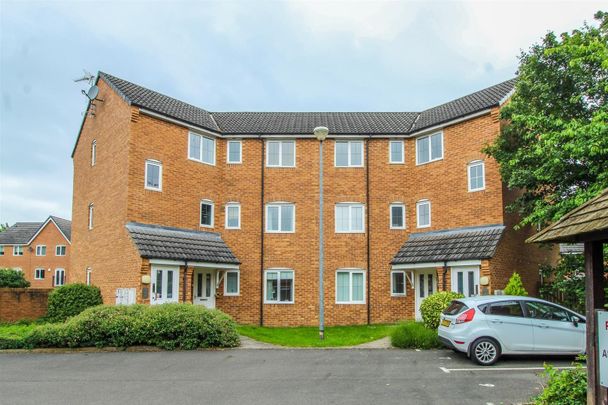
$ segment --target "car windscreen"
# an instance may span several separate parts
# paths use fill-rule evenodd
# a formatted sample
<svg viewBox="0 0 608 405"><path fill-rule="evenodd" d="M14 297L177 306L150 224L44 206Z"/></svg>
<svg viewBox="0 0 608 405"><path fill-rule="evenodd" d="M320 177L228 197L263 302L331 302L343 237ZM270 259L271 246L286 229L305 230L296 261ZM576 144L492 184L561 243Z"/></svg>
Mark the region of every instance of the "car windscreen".
<svg viewBox="0 0 608 405"><path fill-rule="evenodd" d="M451 303L443 312L444 315L456 315L462 312L467 309L469 307L462 302L454 300Z"/></svg>

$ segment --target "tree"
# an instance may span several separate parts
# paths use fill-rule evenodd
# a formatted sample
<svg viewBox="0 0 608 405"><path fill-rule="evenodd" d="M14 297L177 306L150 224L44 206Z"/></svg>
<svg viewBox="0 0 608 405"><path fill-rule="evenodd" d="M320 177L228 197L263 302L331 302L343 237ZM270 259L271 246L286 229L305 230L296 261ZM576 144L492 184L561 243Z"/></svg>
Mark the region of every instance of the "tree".
<svg viewBox="0 0 608 405"><path fill-rule="evenodd" d="M504 294L506 295L523 296L527 296L528 294L524 287L520 276L518 273L514 272L510 278L504 290Z"/></svg>
<svg viewBox="0 0 608 405"><path fill-rule="evenodd" d="M594 15L600 26L592 26L585 23L582 28L557 36L550 31L540 43L521 53L515 92L510 101L501 109L501 117L506 123L495 143L485 148L485 152L496 159L499 164L502 177L509 188L521 190L521 195L508 207L522 216L518 226L544 224L555 221L567 212L595 196L608 185L608 13L598 12Z"/></svg>
<svg viewBox="0 0 608 405"><path fill-rule="evenodd" d="M4 232L5 231L9 228L9 224L8 223L2 224L0 222L0 232Z"/></svg>
<svg viewBox="0 0 608 405"><path fill-rule="evenodd" d="M20 271L14 269L6 268L0 268L0 288L26 288L30 286L30 282L25 279L24 274Z"/></svg>

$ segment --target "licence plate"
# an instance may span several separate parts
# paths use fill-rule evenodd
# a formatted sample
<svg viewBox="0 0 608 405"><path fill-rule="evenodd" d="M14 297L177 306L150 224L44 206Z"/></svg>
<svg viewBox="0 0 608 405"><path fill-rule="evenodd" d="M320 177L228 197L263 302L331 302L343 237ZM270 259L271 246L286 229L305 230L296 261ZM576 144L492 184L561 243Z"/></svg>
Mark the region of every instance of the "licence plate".
<svg viewBox="0 0 608 405"><path fill-rule="evenodd" d="M451 321L447 319L443 319L445 320L442 320L441 325L447 327L449 327L451 323Z"/></svg>

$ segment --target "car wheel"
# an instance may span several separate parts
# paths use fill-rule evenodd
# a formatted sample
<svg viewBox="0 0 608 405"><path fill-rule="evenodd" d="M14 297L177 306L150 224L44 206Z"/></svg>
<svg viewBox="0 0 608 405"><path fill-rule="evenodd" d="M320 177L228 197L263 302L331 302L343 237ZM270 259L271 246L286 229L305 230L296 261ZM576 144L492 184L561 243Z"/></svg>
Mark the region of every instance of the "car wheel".
<svg viewBox="0 0 608 405"><path fill-rule="evenodd" d="M481 338L474 342L471 351L471 356L474 361L478 364L484 366L494 365L500 356L500 347L498 343L493 339L489 338Z"/></svg>

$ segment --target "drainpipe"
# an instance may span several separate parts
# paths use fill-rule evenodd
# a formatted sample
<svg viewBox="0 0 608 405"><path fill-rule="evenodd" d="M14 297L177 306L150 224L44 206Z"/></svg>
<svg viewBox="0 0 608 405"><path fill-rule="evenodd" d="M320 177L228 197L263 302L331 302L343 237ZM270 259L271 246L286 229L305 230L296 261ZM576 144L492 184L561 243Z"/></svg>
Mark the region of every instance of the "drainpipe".
<svg viewBox="0 0 608 405"><path fill-rule="evenodd" d="M183 294L182 301L182 302L186 302L187 282L188 260L185 260L185 264L183 277L182 296Z"/></svg>
<svg viewBox="0 0 608 405"><path fill-rule="evenodd" d="M261 182L260 205L261 209L260 218L261 223L260 228L260 326L264 326L264 209L264 180L265 148L265 144L264 140L260 134L259 138L261 142Z"/></svg>
<svg viewBox="0 0 608 405"><path fill-rule="evenodd" d="M371 209L370 204L369 167L369 142L371 138L370 134L365 144L366 187L366 228L367 232L366 243L367 271L367 325L371 324L371 273L370 242L370 235L371 231L370 226L370 213Z"/></svg>
<svg viewBox="0 0 608 405"><path fill-rule="evenodd" d="M447 261L444 261L443 270L442 287L443 291L446 291L446 277L448 270Z"/></svg>

